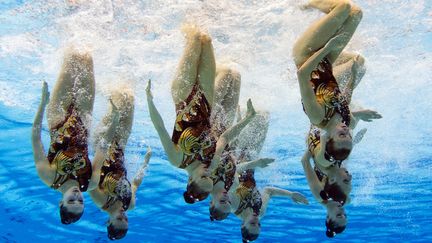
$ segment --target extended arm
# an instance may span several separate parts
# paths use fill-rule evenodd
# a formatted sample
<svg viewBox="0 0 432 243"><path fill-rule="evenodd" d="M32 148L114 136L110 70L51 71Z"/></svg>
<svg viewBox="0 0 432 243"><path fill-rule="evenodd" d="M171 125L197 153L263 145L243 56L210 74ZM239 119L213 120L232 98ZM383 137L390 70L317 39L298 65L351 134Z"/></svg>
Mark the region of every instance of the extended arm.
<svg viewBox="0 0 432 243"><path fill-rule="evenodd" d="M261 194L262 200L262 205L260 213L260 216L264 215L271 197L276 196L288 197L292 199L295 203L308 205L308 201L305 196L304 196L300 193L296 192L292 192L287 190L274 187L265 187Z"/></svg>
<svg viewBox="0 0 432 243"><path fill-rule="evenodd" d="M317 201L321 202L323 201L320 195L321 191L325 188L324 187L318 178L315 172L310 163L310 161L311 155L309 151L306 151L301 161L308 184L313 195L316 199Z"/></svg>
<svg viewBox="0 0 432 243"><path fill-rule="evenodd" d="M133 209L135 206L136 194L137 190L141 184L144 176L145 171L148 166L148 164L152 154L151 149L152 148L148 147L143 164L137 172L132 182L131 188L132 190L132 199L130 204L129 209Z"/></svg>
<svg viewBox="0 0 432 243"><path fill-rule="evenodd" d="M215 166L219 163L220 159L220 157L226 146L227 145L236 137L237 137L244 127L255 117L256 113L252 104L251 100L249 99L247 103L247 112L246 117L239 122L235 125L226 130L219 138L216 145L216 149L215 154L213 158L211 168Z"/></svg>
<svg viewBox="0 0 432 243"><path fill-rule="evenodd" d="M181 161L183 156L182 152L178 151L175 144L172 141L165 127L163 120L155 106L153 102L153 97L151 91L151 80L149 80L148 85L146 89L148 106L150 117L157 132L160 138L162 144L166 153L171 164L177 167L180 166Z"/></svg>
<svg viewBox="0 0 432 243"><path fill-rule="evenodd" d="M240 173L244 171L249 169L253 169L257 167L264 168L268 166L270 164L276 160L272 158L261 158L256 160L241 163L237 165L236 169L237 173Z"/></svg>
<svg viewBox="0 0 432 243"><path fill-rule="evenodd" d="M32 145L35 163L37 171L39 176L45 184L50 185L49 177L50 173L54 171L54 169L50 168L48 160L45 155L45 152L43 144L41 140L41 130L43 117L46 106L49 100L49 94L48 87L46 82L44 82L43 85L41 101L36 114L32 128Z"/></svg>
<svg viewBox="0 0 432 243"><path fill-rule="evenodd" d="M310 82L311 74L317 67L320 62L328 55L343 37L344 36L338 35L330 40L325 46L316 52L305 62L299 68L297 72L298 80L304 108L312 124L319 124L324 117L324 110L321 106L317 101L313 90L312 85Z"/></svg>

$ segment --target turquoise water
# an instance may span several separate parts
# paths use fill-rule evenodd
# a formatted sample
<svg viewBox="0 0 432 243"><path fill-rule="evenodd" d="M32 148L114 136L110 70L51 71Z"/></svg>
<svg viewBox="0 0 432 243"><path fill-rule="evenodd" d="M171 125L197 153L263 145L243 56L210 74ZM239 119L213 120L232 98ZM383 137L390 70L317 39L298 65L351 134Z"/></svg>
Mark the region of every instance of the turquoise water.
<svg viewBox="0 0 432 243"><path fill-rule="evenodd" d="M31 124L39 102L42 79L46 80L51 90L58 74L64 47L72 43L90 48L94 58L97 89L93 127L107 110L108 91L120 83L134 88L136 98L135 120L126 153L129 175L134 174L143 158L148 145L152 147L153 156L137 197L137 208L129 213L129 232L123 242L241 242L240 221L232 215L224 222L211 222L208 218L208 200L192 205L185 204L182 197L187 178L184 172L169 165L148 115L144 89L147 78L153 78L155 101L170 131L174 120L174 107L169 92L169 85L182 51L184 40L179 30L183 22L196 22L212 36L217 60L235 67L242 73L241 105L251 96L257 109L271 111L270 128L261 156L277 158L274 164L255 173L259 188L270 185L303 192L312 204L306 206L295 205L284 198L273 198L262 222L262 230L258 242L308 242L327 241L350 242L432 242L432 149L430 120L432 112L430 104L432 72L432 1L382 1L370 0L356 1L364 10L364 18L347 49L361 53L366 57L367 72L353 97L356 106L378 110L385 118L371 123L360 123L359 128L369 129L363 140L355 149L347 164L353 178L352 203L346 207L349 223L345 232L330 240L325 237L325 210L312 199L299 161L304 148L304 138L309 125L302 110L291 50L292 44L311 22L321 15L316 11L299 11L299 1L173 1L98 1L94 0L58 1L51 0L29 1L6 1L0 1L0 212L0 242L73 242L78 241L107 242L105 223L108 217L93 205L89 197L85 196L85 213L77 224L62 226L57 212L60 194L44 186L36 174L30 142ZM45 146L50 142L45 119L43 137Z"/></svg>

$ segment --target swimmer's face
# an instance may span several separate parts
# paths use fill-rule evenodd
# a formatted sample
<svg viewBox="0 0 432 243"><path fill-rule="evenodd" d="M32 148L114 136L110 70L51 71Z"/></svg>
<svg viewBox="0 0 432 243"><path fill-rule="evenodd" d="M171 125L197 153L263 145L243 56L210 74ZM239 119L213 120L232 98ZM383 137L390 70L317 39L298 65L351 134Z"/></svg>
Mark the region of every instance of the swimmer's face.
<svg viewBox="0 0 432 243"><path fill-rule="evenodd" d="M243 222L241 228L242 236L244 241L252 241L257 239L260 233L261 224L258 215L255 213L250 213Z"/></svg>
<svg viewBox="0 0 432 243"><path fill-rule="evenodd" d="M337 225L341 227L344 226L346 226L347 222L347 217L344 209L341 203L331 200L329 200L326 206L327 210L327 219L332 221Z"/></svg>
<svg viewBox="0 0 432 243"><path fill-rule="evenodd" d="M230 199L226 190L225 189L221 191L212 195L212 199L210 205L210 214L213 219L218 220L222 220L226 218L227 218L231 211L231 203Z"/></svg>
<svg viewBox="0 0 432 243"><path fill-rule="evenodd" d="M84 210L83 197L82 193L77 186L76 186L69 188L63 195L62 201L60 202L63 207L65 207L68 212L75 214L82 214L83 210Z"/></svg>
<svg viewBox="0 0 432 243"><path fill-rule="evenodd" d="M351 132L349 128L346 124L342 123L339 123L330 133L330 137L335 143L335 148L338 149L346 149L351 150L353 145Z"/></svg>
<svg viewBox="0 0 432 243"><path fill-rule="evenodd" d="M213 181L210 177L209 174L208 169L198 167L192 174L192 175L189 180L186 191L183 195L184 196L184 200L188 203L194 203L198 201L201 201L207 198L213 188Z"/></svg>
<svg viewBox="0 0 432 243"><path fill-rule="evenodd" d="M351 184L352 176L348 171L346 168L340 167L342 168L338 168L335 174L334 179L332 178L334 180L333 182L338 184L344 193L348 196L351 191L352 188Z"/></svg>
<svg viewBox="0 0 432 243"><path fill-rule="evenodd" d="M206 166L202 164L203 165L198 166L196 170L192 173L191 181L196 184L197 188L201 192L206 192L210 193L213 189L213 182L211 178L210 179L210 174L209 170Z"/></svg>

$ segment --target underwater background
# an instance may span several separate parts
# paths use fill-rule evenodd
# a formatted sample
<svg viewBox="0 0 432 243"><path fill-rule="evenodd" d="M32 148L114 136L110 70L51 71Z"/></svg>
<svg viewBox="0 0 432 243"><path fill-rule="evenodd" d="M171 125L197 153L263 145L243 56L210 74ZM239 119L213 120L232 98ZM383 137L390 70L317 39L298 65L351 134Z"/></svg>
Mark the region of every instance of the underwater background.
<svg viewBox="0 0 432 243"><path fill-rule="evenodd" d="M92 132L107 110L109 90L125 85L134 89L136 103L133 129L126 151L128 174L131 178L140 166L148 145L152 148L153 155L137 197L136 208L129 212L129 231L123 242L241 242L240 221L233 215L221 222L210 222L208 212L209 199L193 205L185 204L182 194L187 184L187 173L170 165L149 118L145 94L147 80L152 79L154 100L170 132L176 117L170 93L170 83L183 50L185 41L180 30L183 23L196 23L212 36L217 62L237 68L242 76L240 103L244 109L248 98L252 98L256 110L270 111L270 128L260 157L272 157L277 160L268 167L256 172L257 185L261 188L267 185L300 191L311 201L309 206L293 204L288 198L272 198L262 222L262 230L257 242L396 242L432 242L432 84L432 0L355 0L363 10L363 19L346 50L362 53L366 60L367 73L353 95L354 106L377 110L384 117L371 123L360 122L356 130L368 129L362 142L356 146L346 164L353 178L352 202L346 207L349 223L345 231L332 240L325 237L325 210L310 194L300 161L309 124L302 110L295 66L292 59L292 45L308 26L323 14L316 10L301 11L299 6L307 1L227 0L63 0L12 1L0 0L0 242L108 242L105 223L109 217L94 205L85 193L85 212L80 221L71 225L61 225L57 208L61 195L43 184L36 173L30 141L31 125L40 100L43 79L52 91L59 72L65 46L91 49L93 56L97 89ZM42 136L46 149L50 141L45 118Z"/></svg>

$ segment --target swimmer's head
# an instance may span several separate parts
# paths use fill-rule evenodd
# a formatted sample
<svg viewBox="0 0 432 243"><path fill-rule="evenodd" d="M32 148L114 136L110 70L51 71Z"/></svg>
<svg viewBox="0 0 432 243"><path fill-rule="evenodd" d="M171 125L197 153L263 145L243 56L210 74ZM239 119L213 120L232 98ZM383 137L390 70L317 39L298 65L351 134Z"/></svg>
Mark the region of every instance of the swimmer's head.
<svg viewBox="0 0 432 243"><path fill-rule="evenodd" d="M255 213L250 213L244 220L241 227L242 238L243 242L248 242L253 241L257 239L260 233L261 226L259 218L257 214Z"/></svg>
<svg viewBox="0 0 432 243"><path fill-rule="evenodd" d="M324 189L320 193L321 198L325 201L331 199L344 205L347 201L349 197L349 194L351 190L351 175L348 173L343 172L346 174L344 176L336 174L337 175L331 175L329 176L329 180L325 182ZM347 171L343 168L336 169L338 172L342 170Z"/></svg>
<svg viewBox="0 0 432 243"><path fill-rule="evenodd" d="M341 122L335 128L330 131L328 140L325 147L325 153L326 159L333 160L345 160L349 155L352 149L353 145L351 132L348 126Z"/></svg>
<svg viewBox="0 0 432 243"><path fill-rule="evenodd" d="M185 202L192 204L196 202L201 201L206 199L210 193L211 189L213 185L212 180L208 177L205 177L201 178L196 181L190 181L187 186L187 188L183 195L184 197Z"/></svg>
<svg viewBox="0 0 432 243"><path fill-rule="evenodd" d="M79 220L84 212L83 197L82 192L79 190L77 186L73 186L63 193L63 197L61 201L60 202L60 214L61 222L64 224L70 224L75 222Z"/></svg>
<svg viewBox="0 0 432 243"><path fill-rule="evenodd" d="M210 209L209 207L210 214L210 218L212 221L215 220L221 220L226 219L229 215L231 211L231 203L230 199L226 190L224 189L219 192L215 193L212 194L212 199L210 203Z"/></svg>
<svg viewBox="0 0 432 243"><path fill-rule="evenodd" d="M337 234L341 233L345 230L347 223L347 215L346 217L345 211L342 204L338 202L331 200L327 202L326 206L327 210L326 227L326 233L327 237L331 238L335 236Z"/></svg>
<svg viewBox="0 0 432 243"><path fill-rule="evenodd" d="M126 236L128 229L128 218L123 208L122 208L111 214L110 215L110 219L109 219L107 228L108 238L111 240L116 240L124 238Z"/></svg>

